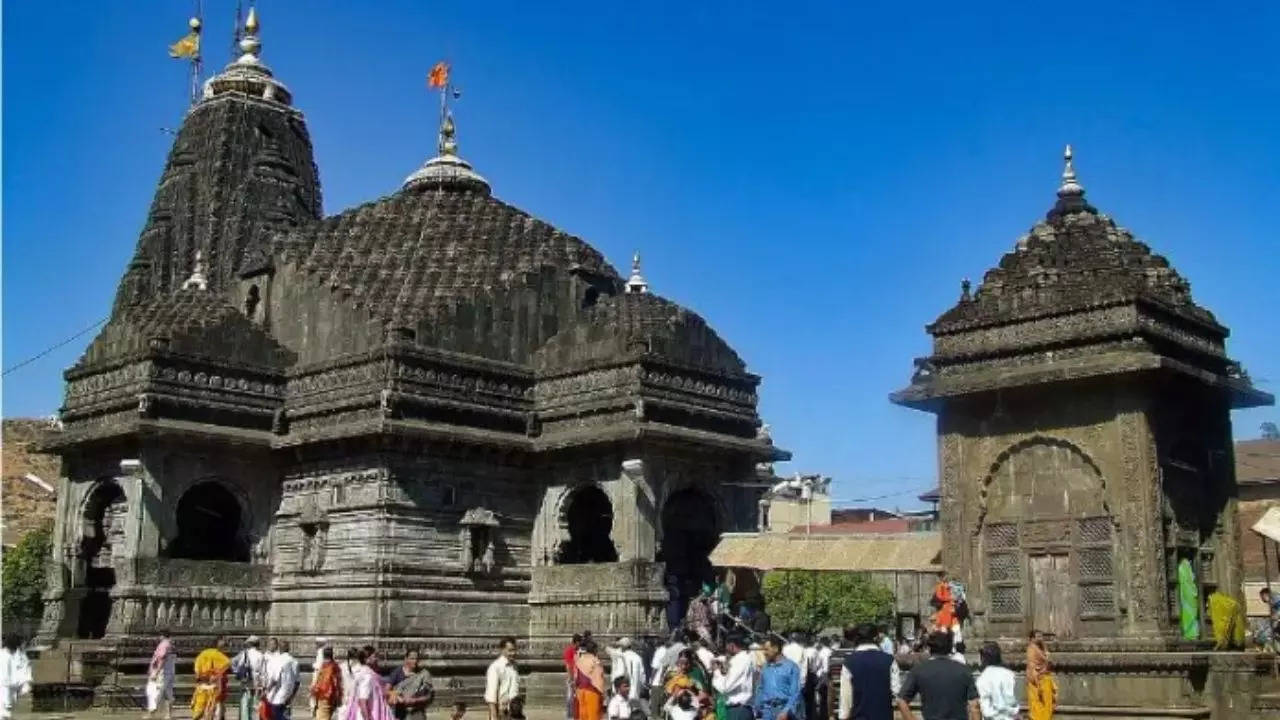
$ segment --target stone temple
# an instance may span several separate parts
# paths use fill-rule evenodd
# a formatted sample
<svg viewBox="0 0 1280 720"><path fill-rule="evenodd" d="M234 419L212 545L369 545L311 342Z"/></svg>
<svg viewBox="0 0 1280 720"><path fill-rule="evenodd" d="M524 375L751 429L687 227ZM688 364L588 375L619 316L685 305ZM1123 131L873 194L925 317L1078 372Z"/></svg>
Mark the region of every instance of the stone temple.
<svg viewBox="0 0 1280 720"><path fill-rule="evenodd" d="M626 280L591 245L493 197L489 183L458 155L451 117L442 123L439 151L387 196L327 217L306 125L289 92L261 60L256 12L235 61L208 81L178 131L108 321L67 375L61 430L47 446L63 459L52 574L41 634L45 639L82 637L138 648L169 627L187 649L219 633L332 638L339 647L373 639L391 653L412 644L451 668L484 667L501 635L517 635L531 668L553 668L566 634L586 628L602 633L660 633L669 586L686 595L711 572L707 558L720 532L753 529L764 490L756 466L786 457L762 431L756 408L759 379L700 316L652 292L636 266Z"/></svg>
<svg viewBox="0 0 1280 720"><path fill-rule="evenodd" d="M1079 705L1172 708L1170 717L1198 717L1196 707L1247 700L1256 655L1195 655L1206 643L1185 641L1179 632L1176 567L1186 559L1194 570L1201 603L1217 588L1239 599L1242 580L1230 410L1273 403L1225 353L1226 328L1192 298L1189 284L1160 256L1086 201L1068 149L1063 177L1054 206L985 277L974 293L965 280L959 301L928 327L934 341L931 355L918 361L910 386L892 395L893 402L937 414L944 568L966 584L975 639L998 639L1018 645L1033 627L1051 636L1066 702ZM1215 717L1257 717L1231 708L1213 707ZM1208 625L1201 623L1201 639L1212 638Z"/></svg>

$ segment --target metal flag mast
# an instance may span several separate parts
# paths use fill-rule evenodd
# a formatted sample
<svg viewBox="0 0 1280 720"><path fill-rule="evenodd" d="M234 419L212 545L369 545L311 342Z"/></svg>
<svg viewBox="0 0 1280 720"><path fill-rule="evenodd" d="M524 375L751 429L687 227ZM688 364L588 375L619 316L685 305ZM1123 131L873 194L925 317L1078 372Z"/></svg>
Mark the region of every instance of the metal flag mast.
<svg viewBox="0 0 1280 720"><path fill-rule="evenodd" d="M203 0L195 0L195 13L190 24L196 36L196 49L190 64L190 103L193 107L200 97L200 80L202 72L202 49L198 38L202 28L203 12Z"/></svg>

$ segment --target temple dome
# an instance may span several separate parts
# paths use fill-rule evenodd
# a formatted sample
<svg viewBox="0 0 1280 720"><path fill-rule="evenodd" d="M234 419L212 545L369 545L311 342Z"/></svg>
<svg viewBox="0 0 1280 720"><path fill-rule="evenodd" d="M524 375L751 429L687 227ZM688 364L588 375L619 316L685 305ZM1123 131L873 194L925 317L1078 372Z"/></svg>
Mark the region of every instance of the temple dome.
<svg viewBox="0 0 1280 720"><path fill-rule="evenodd" d="M677 365L721 374L740 375L747 373L745 365L737 353L697 314L671 301L649 292L630 292L600 299L579 321L550 339L536 354L535 367L541 371L567 370L629 356L649 355Z"/></svg>
<svg viewBox="0 0 1280 720"><path fill-rule="evenodd" d="M1140 301L1158 304L1164 309L1223 332L1212 314L1192 301L1189 283L1162 257L1084 200L1084 190L1076 177L1068 147L1067 164L1056 203L1046 216L1017 241L1014 250L1004 255L997 266L989 270L972 298L966 291L958 303L935 321L928 330L937 333L1031 318L1100 306Z"/></svg>

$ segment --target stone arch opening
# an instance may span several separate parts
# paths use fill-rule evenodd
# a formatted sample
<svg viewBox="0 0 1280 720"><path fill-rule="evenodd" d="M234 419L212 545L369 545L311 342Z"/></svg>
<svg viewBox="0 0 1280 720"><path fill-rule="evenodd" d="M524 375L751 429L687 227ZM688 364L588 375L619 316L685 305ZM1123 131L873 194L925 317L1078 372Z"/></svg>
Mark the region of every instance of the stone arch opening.
<svg viewBox="0 0 1280 720"><path fill-rule="evenodd" d="M112 611L112 599L110 594L116 582L114 559L122 550L127 512L127 499L121 487L112 480L105 480L98 483L86 496L81 517L80 559L83 564L83 582L86 592L81 602L77 626L77 637L99 639L105 635Z"/></svg>
<svg viewBox="0 0 1280 720"><path fill-rule="evenodd" d="M685 603L697 594L702 583L714 583L714 571L709 558L720 537L720 525L714 499L700 488L688 487L666 497L662 511L662 536L658 559L665 563L668 587Z"/></svg>
<svg viewBox="0 0 1280 720"><path fill-rule="evenodd" d="M567 530L568 538L559 545L556 558L557 564L580 564L618 562L618 552L611 538L613 519L612 505L606 493L596 485L588 485L572 490L565 499L561 516L562 526Z"/></svg>
<svg viewBox="0 0 1280 720"><path fill-rule="evenodd" d="M206 481L194 485L183 494L177 505L176 514L177 535L167 551L170 558L180 559L249 562L249 545L242 532L242 508L238 499L220 482Z"/></svg>
<svg viewBox="0 0 1280 720"><path fill-rule="evenodd" d="M1032 628L1063 638L1112 633L1116 616L1116 578L1119 571L1115 550L1119 532L1107 498L1106 480L1095 463L1078 446L1060 439L1035 435L1009 447L998 456L981 484L979 518L974 528L977 566L975 576L986 599L986 615L997 634L1020 633Z"/></svg>

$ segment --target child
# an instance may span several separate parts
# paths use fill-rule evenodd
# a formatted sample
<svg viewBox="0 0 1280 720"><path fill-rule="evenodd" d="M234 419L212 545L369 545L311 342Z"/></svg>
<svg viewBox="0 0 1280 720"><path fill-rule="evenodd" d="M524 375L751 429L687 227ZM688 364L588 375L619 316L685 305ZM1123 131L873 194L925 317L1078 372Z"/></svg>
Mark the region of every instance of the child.
<svg viewBox="0 0 1280 720"><path fill-rule="evenodd" d="M664 713L666 720L695 720L699 715L699 709L690 691L684 690L669 698L664 707Z"/></svg>
<svg viewBox="0 0 1280 720"><path fill-rule="evenodd" d="M452 712L450 716L450 720L462 720L462 719L466 713L467 707L465 702L459 701L455 701Z"/></svg>
<svg viewBox="0 0 1280 720"><path fill-rule="evenodd" d="M630 685L627 676L620 676L613 681L614 693L607 706L607 720L628 720L631 716L631 707L629 699Z"/></svg>

